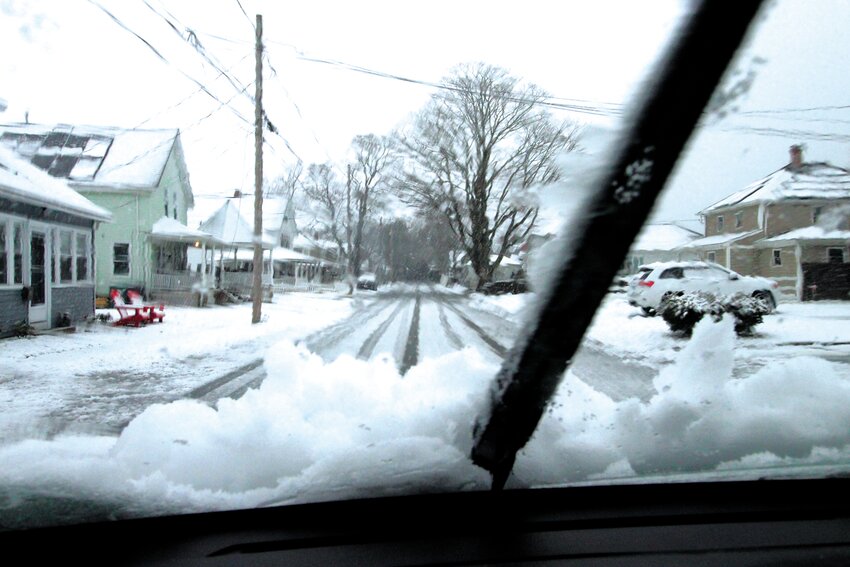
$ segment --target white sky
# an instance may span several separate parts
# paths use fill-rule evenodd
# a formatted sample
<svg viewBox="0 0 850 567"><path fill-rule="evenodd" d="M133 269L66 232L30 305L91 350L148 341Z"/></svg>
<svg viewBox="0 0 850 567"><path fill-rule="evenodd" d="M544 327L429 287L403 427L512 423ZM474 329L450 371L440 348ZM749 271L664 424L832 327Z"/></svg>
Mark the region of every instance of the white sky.
<svg viewBox="0 0 850 567"><path fill-rule="evenodd" d="M255 0L236 0L147 0L160 14L172 14L183 28L191 28L207 52L245 86L254 80L253 15L263 14L267 58L264 100L268 114L297 155L309 162L341 159L354 134L387 133L427 101L431 88L298 59L297 54L335 60L419 80L437 82L457 63L481 60L501 66L542 86L555 97L605 110L631 100L686 3L680 0L524 2L491 1L435 1L419 4L374 0L354 3L342 1L274 2ZM170 63L163 62L145 45L87 0L4 0L0 2L0 96L9 103L3 122L23 121L26 110L32 122L180 128L199 211L216 204L208 197L230 195L235 188L250 190L253 185L253 128L224 107L206 118L221 105L184 75L197 80L251 122L254 108L141 0L103 0L103 6L154 46ZM672 192L658 207L663 219L693 219L698 210L787 163L787 146L801 141L807 144L806 158L848 165L847 140L817 140L823 132L846 136L847 108L826 113L804 112L733 116L707 130L693 145L690 160L675 179ZM846 104L850 78L840 65L850 4L840 1L781 0L739 67L746 68L754 55L765 59L753 88L740 110L772 110ZM273 177L295 159L280 138L267 133L266 177ZM793 134L763 136L739 129L766 127L797 131ZM583 122L614 121L594 115L560 113Z"/></svg>

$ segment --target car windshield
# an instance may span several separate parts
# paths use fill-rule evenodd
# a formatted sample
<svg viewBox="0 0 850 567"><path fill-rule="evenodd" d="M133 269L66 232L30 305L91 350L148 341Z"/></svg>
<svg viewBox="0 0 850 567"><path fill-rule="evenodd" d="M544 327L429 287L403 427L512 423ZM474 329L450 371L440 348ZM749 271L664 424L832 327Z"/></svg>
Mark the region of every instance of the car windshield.
<svg viewBox="0 0 850 567"><path fill-rule="evenodd" d="M684 58L696 4L682 1L448 2L331 1L9 0L0 3L0 454L0 530L404 494L587 485L826 476L850 473L850 176L846 132L850 75L841 71L850 4L785 0L766 3L734 58L720 54L716 72ZM682 84L706 82L705 95L665 92L669 70L700 69ZM642 126L665 123L652 143L642 137ZM695 125L664 119L690 108Z"/></svg>

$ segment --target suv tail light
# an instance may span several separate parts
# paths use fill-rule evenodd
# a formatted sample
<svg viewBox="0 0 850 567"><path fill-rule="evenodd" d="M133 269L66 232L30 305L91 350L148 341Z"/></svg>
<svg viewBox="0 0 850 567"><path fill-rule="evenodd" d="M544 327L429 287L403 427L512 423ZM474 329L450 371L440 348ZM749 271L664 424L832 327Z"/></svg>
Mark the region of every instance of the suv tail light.
<svg viewBox="0 0 850 567"><path fill-rule="evenodd" d="M651 287L654 285L654 281L650 280L649 281L645 280L642 280L638 282L639 287L640 286L647 287Z"/></svg>

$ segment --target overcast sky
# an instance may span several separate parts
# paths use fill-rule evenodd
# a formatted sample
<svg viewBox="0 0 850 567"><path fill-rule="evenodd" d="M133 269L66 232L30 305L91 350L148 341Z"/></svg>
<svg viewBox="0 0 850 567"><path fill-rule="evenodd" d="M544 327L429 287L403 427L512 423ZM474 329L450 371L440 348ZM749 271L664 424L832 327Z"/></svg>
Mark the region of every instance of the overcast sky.
<svg viewBox="0 0 850 567"><path fill-rule="evenodd" d="M559 102L584 108L582 112L559 111L558 116L615 128L688 3L680 0L626 1L432 1L427 2L363 1L266 2L261 0L159 0L117 0L0 0L0 95L9 105L0 122L22 122L27 111L31 122L180 128L198 210L208 210L218 197L253 188L253 107L241 90L254 94L254 15L263 14L266 51L264 100L269 117L282 135L266 134L266 175L272 177L299 158L307 162L343 159L351 138L359 133L386 134L426 103L433 87L352 71L346 64L425 82L438 82L458 63L481 61L498 65L545 88ZM850 110L842 108L821 111L792 109L850 105L850 75L842 65L850 4L842 0L783 0L773 4L753 43L744 51L735 69L756 71L756 79L737 114L706 127L696 139L657 212L658 220L696 219L696 212L753 180L786 164L789 144L806 143L806 158L850 165ZM208 60L186 41L190 31ZM134 33L147 40L157 53L143 43Z"/></svg>

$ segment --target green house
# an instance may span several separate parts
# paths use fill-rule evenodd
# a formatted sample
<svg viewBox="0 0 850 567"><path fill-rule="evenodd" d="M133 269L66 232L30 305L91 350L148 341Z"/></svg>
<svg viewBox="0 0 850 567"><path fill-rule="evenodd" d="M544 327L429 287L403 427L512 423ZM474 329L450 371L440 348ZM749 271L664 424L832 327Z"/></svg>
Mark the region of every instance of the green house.
<svg viewBox="0 0 850 567"><path fill-rule="evenodd" d="M22 124L0 125L0 143L52 176L64 179L67 184L95 204L111 212L113 223L99 225L94 237L95 291L97 296L106 298L111 288L139 288L149 295L156 290L159 275L173 276L189 272L186 257L187 242L177 239L173 241L153 236L153 225L164 217L186 225L188 209L195 206L178 129L123 129L110 127Z"/></svg>

